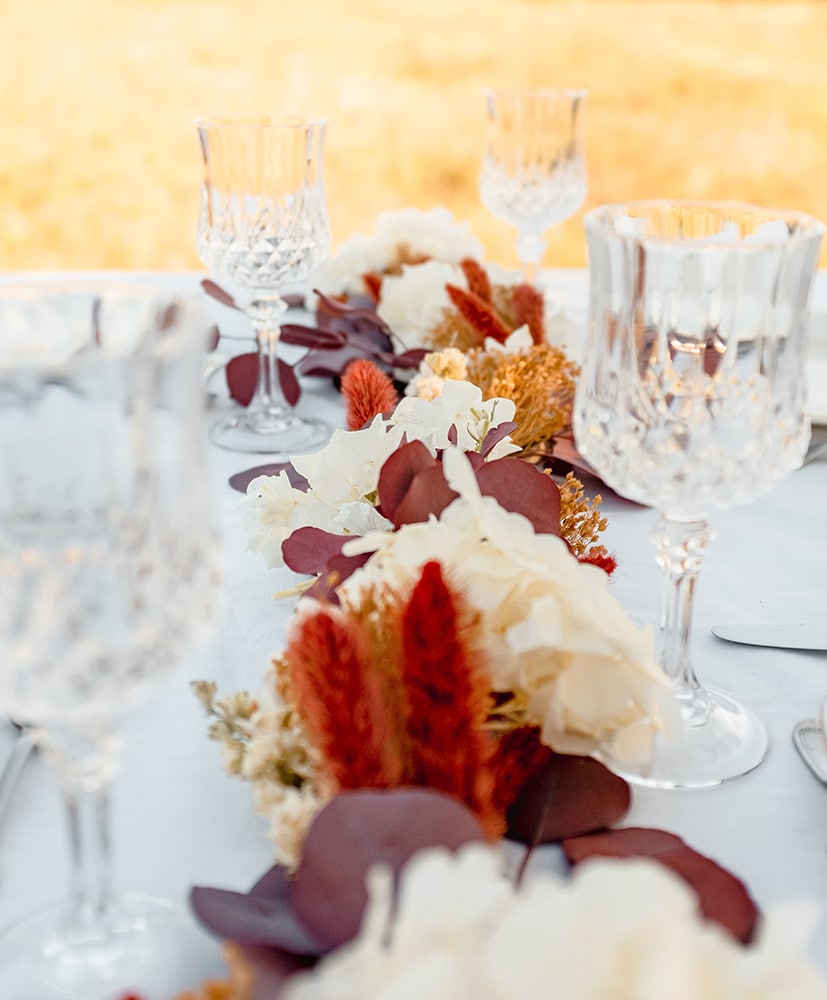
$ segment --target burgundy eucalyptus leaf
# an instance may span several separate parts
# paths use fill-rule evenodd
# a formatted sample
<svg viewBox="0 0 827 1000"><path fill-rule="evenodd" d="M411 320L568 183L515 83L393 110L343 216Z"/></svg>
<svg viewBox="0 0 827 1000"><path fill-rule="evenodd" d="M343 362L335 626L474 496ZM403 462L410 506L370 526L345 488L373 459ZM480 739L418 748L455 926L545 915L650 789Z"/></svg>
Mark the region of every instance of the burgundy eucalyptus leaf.
<svg viewBox="0 0 827 1000"><path fill-rule="evenodd" d="M310 588L304 592L304 596L313 598L320 601L338 605L339 601L336 591L339 585L349 578L353 573L367 562L372 553L364 553L352 556L336 555L329 560L324 571Z"/></svg>
<svg viewBox="0 0 827 1000"><path fill-rule="evenodd" d="M379 318L371 299L366 297L361 300L353 298L346 302L325 295L317 290L313 290L318 297L317 312L317 317L345 317L350 320L364 320L381 328L388 329L387 325Z"/></svg>
<svg viewBox="0 0 827 1000"><path fill-rule="evenodd" d="M351 346L346 346L340 349L312 349L300 360L296 363L296 367L301 375L325 378L335 378L341 376L345 369L352 361L365 356L363 352Z"/></svg>
<svg viewBox="0 0 827 1000"><path fill-rule="evenodd" d="M228 307L240 311L244 310L237 304L232 296L210 279L205 279L201 281L201 287L206 294Z"/></svg>
<svg viewBox="0 0 827 1000"><path fill-rule="evenodd" d="M439 468L439 464L422 442L415 440L401 445L387 458L380 470L377 487L379 513L395 522L395 515L398 507L407 493L415 477L426 469Z"/></svg>
<svg viewBox="0 0 827 1000"><path fill-rule="evenodd" d="M552 479L527 462L516 458L506 457L487 462L478 468L476 472L481 494L495 498L506 510L522 514L530 520L536 532L560 536L560 491Z"/></svg>
<svg viewBox="0 0 827 1000"><path fill-rule="evenodd" d="M571 467L577 473L581 473L599 480L599 475L587 461L576 446L573 435L562 434L555 437L552 442L552 457L557 460Z"/></svg>
<svg viewBox="0 0 827 1000"><path fill-rule="evenodd" d="M513 421L506 421L489 430L481 444L480 453L484 458L488 456L497 444L514 431L517 427L517 423Z"/></svg>
<svg viewBox="0 0 827 1000"><path fill-rule="evenodd" d="M285 302L289 309L305 309L305 297L303 293L287 293L282 296L284 302Z"/></svg>
<svg viewBox="0 0 827 1000"><path fill-rule="evenodd" d="M348 337L342 332L328 330L296 324L283 324L280 329L280 339L285 343L293 345L319 349L331 349L343 347L347 344Z"/></svg>
<svg viewBox="0 0 827 1000"><path fill-rule="evenodd" d="M278 357L277 362L278 375L283 395L289 406L294 407L299 401L301 394L301 389L300 384L292 366Z"/></svg>
<svg viewBox="0 0 827 1000"><path fill-rule="evenodd" d="M414 476L404 497L397 506L392 521L397 528L403 525L428 521L431 515L437 516L459 496L448 484L441 464L437 464L433 467L423 470Z"/></svg>
<svg viewBox="0 0 827 1000"><path fill-rule="evenodd" d="M309 488L309 482L295 470L290 462L284 463L272 463L259 466L237 473L230 477L229 481L230 487L246 495L250 483L255 479L262 476L278 476L281 471L285 471L291 486L306 493Z"/></svg>
<svg viewBox="0 0 827 1000"><path fill-rule="evenodd" d="M313 526L304 526L293 531L282 543L282 556L286 565L295 572L311 575L315 575L325 571L330 560L341 553L342 547L347 541L352 540L353 536L335 534Z"/></svg>
<svg viewBox="0 0 827 1000"><path fill-rule="evenodd" d="M242 406L247 407L254 397L259 375L259 355L254 352L239 355L231 359L226 365L224 370L228 389L231 397Z"/></svg>
<svg viewBox="0 0 827 1000"><path fill-rule="evenodd" d="M293 914L285 879L285 883L276 895L247 894L206 887L194 887L190 893L191 906L201 924L217 937L246 945L266 946L285 950L293 954L319 956L324 950Z"/></svg>
<svg viewBox="0 0 827 1000"><path fill-rule="evenodd" d="M543 843L551 843L603 829L625 817L631 802L631 792L627 783L591 757L557 754L552 754L527 781L507 813L507 838L534 847Z"/></svg>
<svg viewBox="0 0 827 1000"><path fill-rule="evenodd" d="M399 353L395 355L396 360L395 367L402 368L418 368L428 352L427 348L414 348Z"/></svg>
<svg viewBox="0 0 827 1000"><path fill-rule="evenodd" d="M759 917L759 911L743 883L720 865L690 848L680 837L663 830L631 827L564 840L562 845L566 858L574 865L593 857L636 858L649 858L666 866L687 882L697 893L700 910L704 917L719 924L738 940L747 944L753 939Z"/></svg>
<svg viewBox="0 0 827 1000"><path fill-rule="evenodd" d="M365 880L368 870L377 863L387 864L396 875L414 854L427 847L442 846L454 851L469 841L485 841L481 827L471 812L455 798L427 789L361 790L339 794L317 815L307 835L299 868L289 888L293 911L297 919L326 950L336 948L351 939L358 931L367 899Z"/></svg>

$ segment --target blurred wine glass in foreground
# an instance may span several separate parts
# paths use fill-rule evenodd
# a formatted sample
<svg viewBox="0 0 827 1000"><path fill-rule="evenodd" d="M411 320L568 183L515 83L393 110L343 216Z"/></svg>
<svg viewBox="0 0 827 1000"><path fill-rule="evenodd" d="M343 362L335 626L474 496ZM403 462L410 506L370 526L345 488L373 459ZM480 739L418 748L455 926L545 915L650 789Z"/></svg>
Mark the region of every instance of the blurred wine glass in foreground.
<svg viewBox="0 0 827 1000"><path fill-rule="evenodd" d="M544 230L569 218L583 203L587 185L582 130L587 91L564 89L514 90L488 90L484 94L487 115L483 157L479 183L481 201L490 213L518 228L517 253L526 281L533 281L546 249Z"/></svg>
<svg viewBox="0 0 827 1000"><path fill-rule="evenodd" d="M809 217L732 203L654 202L600 207L586 215L585 224L589 253L590 309L586 355L576 393L573 422L578 447L608 485L622 495L657 509L662 515L653 538L658 563L668 577L661 633L661 663L675 684L683 721L682 740L658 742L652 765L628 778L660 787L700 787L717 784L749 772L763 760L769 746L766 730L754 713L727 694L700 685L689 658L689 642L696 577L714 533L707 519L716 510L746 504L765 494L802 463L811 431L805 409L805 344L808 300L824 226Z"/></svg>
<svg viewBox="0 0 827 1000"><path fill-rule="evenodd" d="M72 878L67 905L17 924L0 936L0 997L110 999L119 991L138 990L147 998L172 996L184 984L164 977L182 960L191 925L170 903L141 896L112 896L107 792L117 767L120 722L208 632L217 607L221 575L216 553L221 551L208 503L203 410L203 366L207 320L193 301L161 299L154 289L104 283L53 284L0 285L0 710L31 728L63 792L69 823Z"/></svg>
<svg viewBox="0 0 827 1000"><path fill-rule="evenodd" d="M285 304L282 294L288 285L302 281L327 255L330 236L323 181L322 160L326 121L287 116L275 118L199 121L198 126L204 173L197 239L199 256L215 276L242 288L251 295L246 307L258 342L259 374L254 397L245 411L212 427L211 438L217 445L242 452L269 453L285 461L293 454L312 451L329 437L330 429L320 421L299 417L288 404L282 391L277 350Z"/></svg>

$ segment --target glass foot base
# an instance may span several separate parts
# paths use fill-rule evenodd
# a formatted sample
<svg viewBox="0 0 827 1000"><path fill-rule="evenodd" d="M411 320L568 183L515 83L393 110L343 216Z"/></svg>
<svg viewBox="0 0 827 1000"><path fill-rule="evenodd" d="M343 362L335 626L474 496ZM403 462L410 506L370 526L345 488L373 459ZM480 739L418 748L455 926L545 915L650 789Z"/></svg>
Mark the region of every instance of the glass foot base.
<svg viewBox="0 0 827 1000"><path fill-rule="evenodd" d="M724 693L713 689L704 689L709 702L709 713L705 724L685 726L681 738L671 741L658 737L652 762L638 770L616 763L607 753L597 755L604 764L632 784L661 788L703 788L716 786L743 776L757 768L767 756L769 741L766 728L754 712Z"/></svg>
<svg viewBox="0 0 827 1000"><path fill-rule="evenodd" d="M210 431L210 437L214 444L231 451L272 455L275 461L289 461L291 456L313 452L328 440L332 429L320 421L301 417L289 412L282 416L274 417L267 414L258 415L247 413L214 424Z"/></svg>
<svg viewBox="0 0 827 1000"><path fill-rule="evenodd" d="M113 906L113 931L107 938L75 935L70 943L60 929L67 912L66 907L56 907L15 925L0 936L0 996L7 1000L118 1000L130 996L140 996L141 1000L168 1000L211 976L225 976L216 942L205 935L183 909L165 901L137 895L117 897Z"/></svg>

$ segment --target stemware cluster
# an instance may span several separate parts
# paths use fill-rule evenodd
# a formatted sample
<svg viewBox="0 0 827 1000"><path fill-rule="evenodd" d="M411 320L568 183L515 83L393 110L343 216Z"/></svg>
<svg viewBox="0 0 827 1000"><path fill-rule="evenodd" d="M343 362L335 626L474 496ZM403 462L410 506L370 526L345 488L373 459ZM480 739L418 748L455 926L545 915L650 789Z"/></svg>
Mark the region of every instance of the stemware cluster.
<svg viewBox="0 0 827 1000"><path fill-rule="evenodd" d="M176 916L168 903L138 896L116 897L111 893L108 791L117 765L120 722L207 631L216 611L221 579L220 552L208 502L203 404L204 316L192 301L162 299L154 289L108 283L53 285L39 282L4 287L0 293L0 633L4 639L0 670L0 709L32 730L63 792L69 823L72 875L68 905L19 925L0 938L0 996L73 996L95 1000L161 971L166 961L176 963Z"/></svg>
<svg viewBox="0 0 827 1000"><path fill-rule="evenodd" d="M518 228L517 254L527 281L534 280L546 248L544 230L570 217L583 203L586 192L586 171L583 147L583 117L587 95L586 91L569 89L509 90L488 90L484 92L486 112L485 144L479 182L481 200L489 212Z"/></svg>
<svg viewBox="0 0 827 1000"><path fill-rule="evenodd" d="M757 767L768 750L767 730L753 712L726 694L700 685L688 654L695 580L714 533L707 520L713 512L755 501L801 464L811 434L805 406L805 352L806 312L824 226L806 216L733 203L652 202L601 207L586 215L591 292L586 354L575 400L574 427L578 447L607 483L621 494L657 509L662 515L653 537L657 561L669 579L662 625L661 662L676 688L684 727L679 741L658 743L653 763L630 778L663 787L703 787L735 778Z"/></svg>
<svg viewBox="0 0 827 1000"><path fill-rule="evenodd" d="M198 254L211 271L247 293L246 309L256 336L259 356L259 375L253 399L245 411L213 426L210 437L219 446L243 452L269 453L285 461L293 454L312 450L324 441L330 432L322 422L296 414L286 401L281 387L278 352L281 318L287 307L281 293L306 277L326 256L330 237L324 189L322 161L326 122L285 115L279 118L204 120L198 126L204 173L197 237Z"/></svg>

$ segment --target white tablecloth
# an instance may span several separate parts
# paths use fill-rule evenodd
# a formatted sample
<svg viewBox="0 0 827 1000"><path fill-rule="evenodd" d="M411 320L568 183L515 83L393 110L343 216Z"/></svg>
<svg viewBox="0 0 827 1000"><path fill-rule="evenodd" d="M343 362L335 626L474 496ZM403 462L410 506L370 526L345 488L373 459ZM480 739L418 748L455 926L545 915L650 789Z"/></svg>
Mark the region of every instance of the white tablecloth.
<svg viewBox="0 0 827 1000"><path fill-rule="evenodd" d="M827 458L803 467L762 501L715 517L718 533L697 588L693 652L700 679L729 691L752 706L767 723L772 737L769 758L753 775L714 790L685 792L636 789L626 824L656 826L676 832L744 880L762 909L794 899L816 899L824 908L810 953L827 974L827 790L807 771L790 741L795 721L816 715L827 692L827 653L788 652L728 644L711 636L712 624L749 621L820 622L827 610ZM268 459L212 450L213 481L228 560L228 601L214 640L166 679L155 696L129 723L121 773L115 787L113 824L118 886L184 900L193 883L247 889L272 861L265 821L254 814L249 787L224 775L219 747L206 739L206 721L188 686L191 678L213 679L224 693L257 686L270 654L279 650L291 605L273 602L270 595L292 581L289 573L267 570L258 557L246 552L239 497L227 484L228 476ZM68 859L59 798L40 761L35 758L23 776L6 825L0 832L0 929L63 897ZM641 622L657 621L662 583L648 539L656 514L614 499L603 505L611 523L604 540L620 559L612 590L633 618ZM581 270L548 274L548 282L567 304L584 316L586 275ZM342 413L326 385L308 384L300 406L341 424ZM221 966L212 946L192 957L186 973L191 986ZM196 290L202 274L128 275L158 280L175 288ZM227 332L245 332L244 319L213 304L217 320ZM827 309L827 275L819 275L813 307ZM0 728L0 762L11 744L11 733Z"/></svg>

